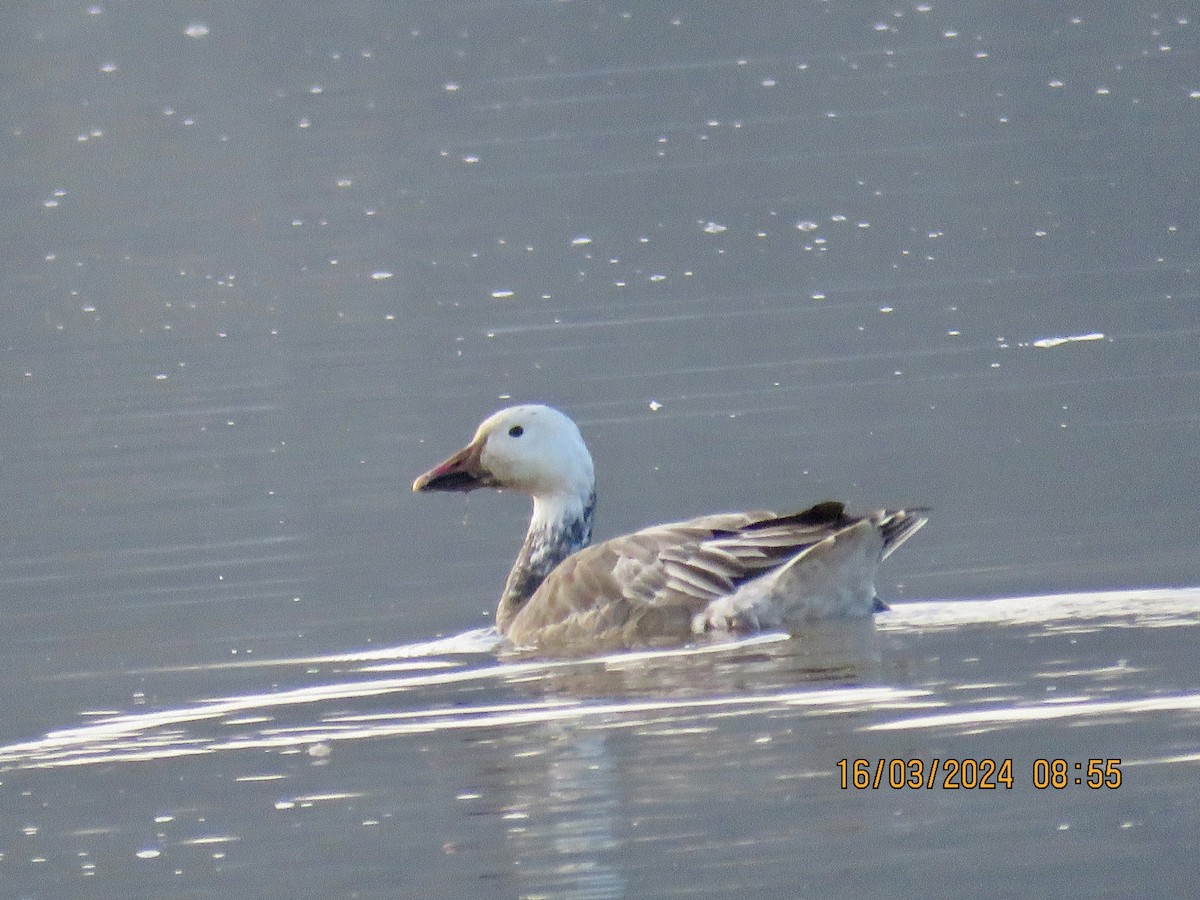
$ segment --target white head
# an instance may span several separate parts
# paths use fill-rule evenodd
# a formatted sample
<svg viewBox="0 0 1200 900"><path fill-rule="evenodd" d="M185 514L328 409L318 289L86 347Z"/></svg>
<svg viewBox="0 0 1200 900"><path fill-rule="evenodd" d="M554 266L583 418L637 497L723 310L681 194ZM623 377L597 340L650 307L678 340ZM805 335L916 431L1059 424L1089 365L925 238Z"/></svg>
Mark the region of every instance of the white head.
<svg viewBox="0 0 1200 900"><path fill-rule="evenodd" d="M577 426L570 418L552 407L541 405L523 405L500 410L482 422L469 445L418 478L413 485L413 491L469 491L481 487L518 490L530 494L537 501L556 501L560 503L587 503L595 486L593 462Z"/></svg>

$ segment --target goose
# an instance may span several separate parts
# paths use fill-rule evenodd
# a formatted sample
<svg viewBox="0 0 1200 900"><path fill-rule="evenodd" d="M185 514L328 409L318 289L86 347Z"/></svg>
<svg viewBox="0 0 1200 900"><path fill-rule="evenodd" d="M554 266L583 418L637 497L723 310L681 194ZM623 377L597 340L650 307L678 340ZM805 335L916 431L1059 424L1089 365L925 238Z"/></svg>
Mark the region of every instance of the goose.
<svg viewBox="0 0 1200 900"><path fill-rule="evenodd" d="M520 648L578 644L635 647L681 643L709 633L732 634L797 627L823 619L846 616L866 617L885 607L877 599L873 582L878 564L927 522L927 508L881 510L861 516L848 515L842 502L824 501L800 512L781 515L764 510L711 515L650 527L592 545L591 541L596 498L593 461L577 425L566 414L546 405L520 405L500 410L481 422L469 444L414 480L413 492L467 492L480 488L520 491L532 496L533 510L527 533L500 597L495 618L496 631Z"/></svg>

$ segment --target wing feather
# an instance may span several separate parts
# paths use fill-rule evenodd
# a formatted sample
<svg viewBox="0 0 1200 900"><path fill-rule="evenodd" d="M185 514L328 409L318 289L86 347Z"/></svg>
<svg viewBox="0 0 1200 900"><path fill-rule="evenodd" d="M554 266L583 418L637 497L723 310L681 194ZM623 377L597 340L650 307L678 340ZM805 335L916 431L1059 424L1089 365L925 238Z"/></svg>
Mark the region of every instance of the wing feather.
<svg viewBox="0 0 1200 900"><path fill-rule="evenodd" d="M720 514L648 528L585 548L567 559L549 575L511 625L510 636L519 643L553 625L567 633L575 630L595 636L643 631L651 621L686 628L692 616L752 580L773 572L802 552L861 519L846 516L840 503L826 503L786 517L765 511Z"/></svg>

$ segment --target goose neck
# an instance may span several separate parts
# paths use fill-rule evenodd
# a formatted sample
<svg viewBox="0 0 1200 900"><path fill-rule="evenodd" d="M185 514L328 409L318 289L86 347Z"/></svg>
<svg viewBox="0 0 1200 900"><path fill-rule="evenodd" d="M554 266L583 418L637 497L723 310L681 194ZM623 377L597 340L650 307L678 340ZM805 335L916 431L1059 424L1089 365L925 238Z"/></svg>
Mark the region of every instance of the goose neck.
<svg viewBox="0 0 1200 900"><path fill-rule="evenodd" d="M590 543L595 505L595 495L593 490L586 499L566 503L562 497L534 498L534 511L524 542L509 576L497 610L497 629L505 634L512 620L549 574L565 559Z"/></svg>

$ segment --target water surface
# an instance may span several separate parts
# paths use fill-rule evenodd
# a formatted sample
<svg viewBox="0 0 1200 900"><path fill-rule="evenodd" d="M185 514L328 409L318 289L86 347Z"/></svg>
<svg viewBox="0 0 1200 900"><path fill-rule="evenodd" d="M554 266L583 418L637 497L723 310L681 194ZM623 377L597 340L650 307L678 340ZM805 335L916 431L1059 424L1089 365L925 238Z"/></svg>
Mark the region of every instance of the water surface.
<svg viewBox="0 0 1200 900"><path fill-rule="evenodd" d="M0 82L0 411L0 589L4 592L0 882L16 897L419 896L961 896L966 872L974 895L1179 896L1195 882L1196 542L1193 529L1198 441L1197 26L1187 4L1109 3L1078 10L968 4L610 7L562 2L139 5L25 1L6 7ZM528 511L514 496L413 497L407 485L509 400L557 403L579 420L599 465L599 536L702 512L844 499L853 506L927 503L935 517L881 572L880 593L896 607L874 626L595 660L539 660L499 655L484 632ZM1012 790L842 790L838 759L1012 758ZM1035 759L1123 759L1120 788L1033 788Z"/></svg>

